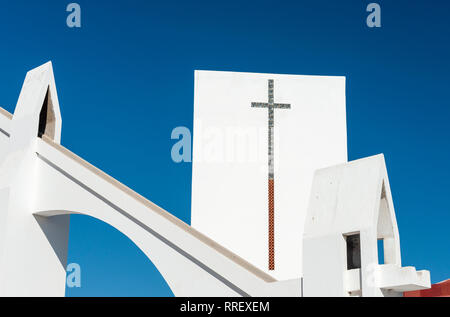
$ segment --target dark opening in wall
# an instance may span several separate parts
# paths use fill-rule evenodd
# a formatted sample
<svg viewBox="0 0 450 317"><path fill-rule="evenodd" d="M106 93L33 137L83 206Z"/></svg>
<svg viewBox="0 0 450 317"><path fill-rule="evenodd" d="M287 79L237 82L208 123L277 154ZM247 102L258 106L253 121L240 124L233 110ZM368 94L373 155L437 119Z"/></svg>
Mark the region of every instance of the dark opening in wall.
<svg viewBox="0 0 450 317"><path fill-rule="evenodd" d="M51 97L49 88L47 91L40 113L39 120L38 133L38 137L42 137L44 135L48 136L49 138L54 139L55 129L55 116Z"/></svg>
<svg viewBox="0 0 450 317"><path fill-rule="evenodd" d="M361 255L360 238L360 234L358 233L359 234L355 234L347 235L345 236L347 248L347 268L348 270L361 268Z"/></svg>

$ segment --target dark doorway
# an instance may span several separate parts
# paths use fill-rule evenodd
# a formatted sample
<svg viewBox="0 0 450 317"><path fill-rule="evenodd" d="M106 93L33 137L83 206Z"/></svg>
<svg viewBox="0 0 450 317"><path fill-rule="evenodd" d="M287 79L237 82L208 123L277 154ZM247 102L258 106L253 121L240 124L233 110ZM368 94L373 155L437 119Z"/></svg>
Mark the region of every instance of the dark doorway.
<svg viewBox="0 0 450 317"><path fill-rule="evenodd" d="M345 236L347 247L347 268L348 270L361 268L361 255L360 238L360 234L358 233L359 234L355 234L347 235Z"/></svg>

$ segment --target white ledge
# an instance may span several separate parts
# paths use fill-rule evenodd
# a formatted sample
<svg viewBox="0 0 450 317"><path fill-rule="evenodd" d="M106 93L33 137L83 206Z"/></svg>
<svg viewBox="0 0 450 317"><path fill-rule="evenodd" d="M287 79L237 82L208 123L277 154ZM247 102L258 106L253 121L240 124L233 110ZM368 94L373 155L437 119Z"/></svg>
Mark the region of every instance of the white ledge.
<svg viewBox="0 0 450 317"><path fill-rule="evenodd" d="M383 265L377 265L375 272L375 279L377 286L383 289L389 289L400 292L427 289L431 287L430 276L430 272L426 270L420 271L416 271L415 267L400 267L396 265L392 264L385 264Z"/></svg>

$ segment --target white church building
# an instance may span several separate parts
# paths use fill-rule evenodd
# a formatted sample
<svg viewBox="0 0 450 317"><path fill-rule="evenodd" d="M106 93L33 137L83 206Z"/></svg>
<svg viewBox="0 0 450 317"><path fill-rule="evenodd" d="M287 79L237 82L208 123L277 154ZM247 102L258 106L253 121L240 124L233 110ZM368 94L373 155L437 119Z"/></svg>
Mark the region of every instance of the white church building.
<svg viewBox="0 0 450 317"><path fill-rule="evenodd" d="M402 296L404 291L430 288L430 272L402 266L399 232L383 154L348 162L347 151L345 77L262 74L207 71L195 71L194 123L192 169L192 226L185 223L87 162L61 145L62 120L51 62L27 72L13 115L0 107L0 296L65 296L65 287L70 214L82 214L94 217L116 228L134 242L154 264L176 296Z"/></svg>

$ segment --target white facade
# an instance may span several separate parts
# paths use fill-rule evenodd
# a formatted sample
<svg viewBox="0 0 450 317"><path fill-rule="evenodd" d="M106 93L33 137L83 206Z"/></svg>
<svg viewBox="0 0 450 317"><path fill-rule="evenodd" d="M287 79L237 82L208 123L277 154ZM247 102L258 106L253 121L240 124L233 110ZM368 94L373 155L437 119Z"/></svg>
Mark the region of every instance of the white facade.
<svg viewBox="0 0 450 317"><path fill-rule="evenodd" d="M313 175L316 169L347 162L347 140L345 98L345 77L305 76L204 71L195 71L195 82L192 196L192 226L277 279L299 278L302 274L302 235ZM268 114L266 109L251 108L251 102L268 102L268 79L274 79L274 102L291 104L290 109L274 109L275 141L275 271L268 271L268 180Z"/></svg>
<svg viewBox="0 0 450 317"><path fill-rule="evenodd" d="M430 287L430 275L428 271L417 271L412 267L402 268L401 263L400 240L391 192L383 155L380 155L316 171L311 192L303 240L303 291L305 296L402 296L402 292ZM384 263L379 263L378 254L378 240L382 240ZM353 249L348 240L351 236L356 237L359 241ZM352 254L357 258L356 263L347 257Z"/></svg>
<svg viewBox="0 0 450 317"><path fill-rule="evenodd" d="M275 102L290 102L293 108L298 104L314 104L316 108L291 111L295 118L283 115L284 109L276 110L276 143L280 147L276 152L276 208L281 208L275 220L279 227L276 243L280 271L272 275L258 268L258 260L267 244L261 245L258 236L266 220L252 209L227 210L240 224L228 229L228 237L214 232L201 233L109 176L60 145L62 123L51 62L28 72L13 115L0 108L0 296L64 296L69 222L69 213L85 214L99 219L118 229L134 242L156 266L176 296L280 296L325 295L344 296L350 295L377 296L395 295L398 290L429 287L429 274L409 268L401 269L398 233L383 160L370 158L366 163L350 163L313 174L315 169L346 162L344 78L275 75ZM259 184L259 179L264 185L264 165L258 173L250 162L241 170L220 161L209 172L223 178L224 189L220 178L212 178L198 162L198 134L194 146L194 184L198 185L193 195L193 207L200 207L204 182L218 189L220 194L237 195L237 191L229 187L229 175L235 175L238 188L248 190L250 197L267 195ZM389 265L376 267L376 288L357 280L354 270L348 271L343 263L342 238L349 230L361 232L361 253L363 277L367 265L374 264L374 244L378 236L384 238ZM197 94L205 84L214 92L214 86L205 76L196 89L196 116L206 110L204 120L207 127L212 119L221 121L208 111L222 111L224 121L246 127L248 123L239 119L233 120L235 108L223 109L233 98L224 101L226 95ZM264 75L225 74L231 97L238 88L238 102L266 101ZM205 232L208 227L199 215L204 215L212 228L220 228L221 217L214 208L220 208L205 191L203 198L213 204L213 217L200 208L193 210L193 221ZM261 109L251 109L256 127L268 120ZM325 184L329 177L339 179L349 190L338 190ZM322 290L324 269L334 272L328 280L330 291ZM236 245L235 241L254 241L254 245L244 252ZM251 206L244 196L235 196L233 206ZM315 258L327 260L323 266L310 265ZM361 194L357 200L349 194L354 186ZM290 198L285 195L298 198L291 211L288 207ZM292 252L294 264L288 265L289 259L283 248ZM379 197L385 197L389 208L379 206ZM342 202L344 209L328 203L333 199ZM197 108L199 102L209 102L210 108ZM257 201L258 208L267 210L267 203ZM318 213L324 214L320 222L311 221ZM294 149L290 154L291 141L304 149ZM302 295L302 274L307 285ZM255 184L255 188L244 188L243 184ZM330 253L330 244L340 246ZM251 89L250 100L243 97ZM282 215L289 217L291 223L287 224ZM300 174L305 175L301 182L296 180ZM305 88L304 94L298 94L296 90ZM335 217L331 225L327 225L330 217ZM314 97L324 94L317 103ZM306 135L296 134L298 129L303 131ZM314 135L317 144L308 139ZM302 244L303 227L306 238ZM316 193L321 199L314 200ZM315 252L319 248L326 252ZM254 177L249 183L247 177ZM325 244L321 237L328 239Z"/></svg>

